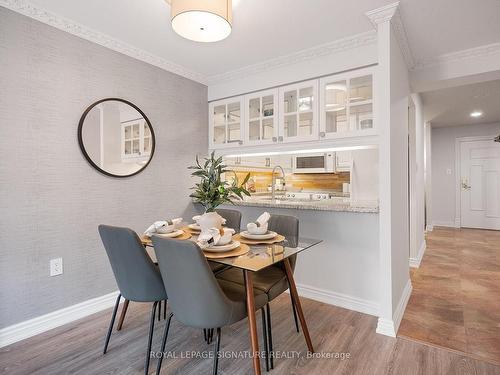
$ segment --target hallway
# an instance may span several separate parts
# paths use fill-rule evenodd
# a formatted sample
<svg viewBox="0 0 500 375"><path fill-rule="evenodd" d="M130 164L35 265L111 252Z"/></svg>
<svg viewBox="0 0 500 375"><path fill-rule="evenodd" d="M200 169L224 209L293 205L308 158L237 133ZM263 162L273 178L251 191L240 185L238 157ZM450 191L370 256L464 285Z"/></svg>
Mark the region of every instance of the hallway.
<svg viewBox="0 0 500 375"><path fill-rule="evenodd" d="M462 352L468 355L494 363L500 363L500 231L442 228L436 228L427 234L427 249L419 269L411 269L413 290L397 336L405 337Z"/></svg>

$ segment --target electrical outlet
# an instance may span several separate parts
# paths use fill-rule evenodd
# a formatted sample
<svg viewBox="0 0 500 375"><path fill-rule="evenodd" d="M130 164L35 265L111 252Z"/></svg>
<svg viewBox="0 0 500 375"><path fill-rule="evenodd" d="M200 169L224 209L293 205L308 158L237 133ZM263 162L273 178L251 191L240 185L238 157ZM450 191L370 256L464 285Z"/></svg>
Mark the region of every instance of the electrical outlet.
<svg viewBox="0 0 500 375"><path fill-rule="evenodd" d="M63 274L63 262L62 258L56 258L50 260L50 276L55 276Z"/></svg>
<svg viewBox="0 0 500 375"><path fill-rule="evenodd" d="M447 175L451 175L452 173L452 169L448 168L447 170L446 168L446 173Z"/></svg>

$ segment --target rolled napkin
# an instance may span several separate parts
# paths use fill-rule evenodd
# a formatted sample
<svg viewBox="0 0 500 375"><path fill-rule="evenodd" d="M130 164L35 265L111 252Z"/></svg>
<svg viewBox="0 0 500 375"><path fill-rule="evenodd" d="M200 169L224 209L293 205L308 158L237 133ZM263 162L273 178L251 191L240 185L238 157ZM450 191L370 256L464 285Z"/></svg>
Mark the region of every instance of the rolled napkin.
<svg viewBox="0 0 500 375"><path fill-rule="evenodd" d="M228 244L231 242L233 234L235 233L235 230L231 228L224 228L220 229L214 228L210 228L210 229L201 233L200 234L197 241L198 245L203 249L210 248L208 247L220 245L219 246Z"/></svg>
<svg viewBox="0 0 500 375"><path fill-rule="evenodd" d="M247 229L249 233L254 234L264 234L267 232L268 228L268 222L271 216L268 212L265 212L259 216L255 222L249 223L247 225Z"/></svg>
<svg viewBox="0 0 500 375"><path fill-rule="evenodd" d="M147 229L144 233L145 235L150 237L152 235L156 233L160 234L164 234L173 232L177 227L177 226L181 224L183 219L181 218L175 218L175 219L164 221L157 221L147 228Z"/></svg>

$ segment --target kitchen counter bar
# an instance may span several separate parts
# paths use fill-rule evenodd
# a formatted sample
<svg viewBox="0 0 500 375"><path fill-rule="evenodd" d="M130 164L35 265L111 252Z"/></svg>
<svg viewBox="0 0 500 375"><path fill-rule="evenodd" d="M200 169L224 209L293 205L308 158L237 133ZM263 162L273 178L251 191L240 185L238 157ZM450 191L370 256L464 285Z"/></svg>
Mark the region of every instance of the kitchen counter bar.
<svg viewBox="0 0 500 375"><path fill-rule="evenodd" d="M264 207L273 208L282 208L304 210L331 211L344 212L375 213L379 212L378 201L352 201L348 198L334 198L323 200L287 200L278 199L274 200L268 199L264 199L257 197L250 197L243 200L233 200L234 205L239 206Z"/></svg>

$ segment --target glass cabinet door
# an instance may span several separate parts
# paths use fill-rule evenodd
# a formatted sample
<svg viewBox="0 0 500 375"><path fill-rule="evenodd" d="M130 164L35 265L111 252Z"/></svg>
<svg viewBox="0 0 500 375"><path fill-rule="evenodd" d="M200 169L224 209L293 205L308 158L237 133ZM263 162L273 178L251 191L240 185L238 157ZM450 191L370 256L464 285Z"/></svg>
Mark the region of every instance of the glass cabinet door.
<svg viewBox="0 0 500 375"><path fill-rule="evenodd" d="M280 132L279 141L288 142L307 140L317 138L317 81L310 81L288 86L280 89L280 109L281 113L280 122Z"/></svg>
<svg viewBox="0 0 500 375"><path fill-rule="evenodd" d="M243 139L242 132L242 97L239 97L211 103L210 108L210 125L211 129L210 134L210 142L213 148L234 146L234 144L241 144Z"/></svg>
<svg viewBox="0 0 500 375"><path fill-rule="evenodd" d="M373 128L373 78L371 72L364 70L362 75L354 77L350 77L346 75L339 75L320 79L321 98L320 103L321 112L320 137L327 137L325 138L352 136L353 134L360 135L364 132Z"/></svg>
<svg viewBox="0 0 500 375"><path fill-rule="evenodd" d="M259 92L247 95L245 99L247 115L246 124L246 142L253 144L260 144L271 143L277 141L277 122L276 124L277 114L276 108L277 100L277 90L267 90L269 91Z"/></svg>

